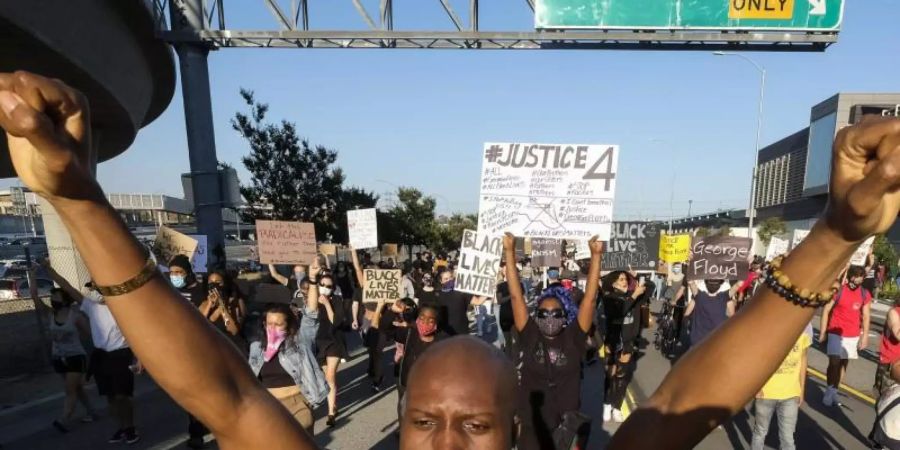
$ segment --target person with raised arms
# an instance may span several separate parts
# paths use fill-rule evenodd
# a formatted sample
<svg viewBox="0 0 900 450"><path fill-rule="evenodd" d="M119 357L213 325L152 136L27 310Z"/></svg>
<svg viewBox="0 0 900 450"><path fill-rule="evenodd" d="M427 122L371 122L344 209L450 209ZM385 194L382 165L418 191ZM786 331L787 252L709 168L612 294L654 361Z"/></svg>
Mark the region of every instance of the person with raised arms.
<svg viewBox="0 0 900 450"><path fill-rule="evenodd" d="M90 113L85 96L61 82L24 72L0 73L0 125L6 132L11 160L22 183L53 206L68 230L95 283L137 356L155 380L175 401L211 428L221 449L312 449L315 445L299 423L260 385L235 347L203 319L159 273L153 260L130 232L93 177ZM865 118L860 124L840 130L835 141L828 209L805 240L786 257L776 259L765 276L765 284L743 310L680 359L649 399L629 417L613 436L608 449L692 449L713 429L744 408L784 360L818 307L833 299L832 283L858 246L870 236L888 231L900 212L900 118ZM423 414L448 413L455 417L469 404L447 401L448 396L473 383L466 377L445 377L437 388L424 381L433 365L423 364L410 375L409 401L440 410ZM484 429L481 425L454 421L436 421L411 414L407 407L403 426L440 427L437 431L466 426L468 431ZM529 320L518 282L512 284L517 328L524 328ZM509 440L486 441L481 448L504 449L511 445ZM544 300L545 317L557 318L556 305ZM510 406L500 396L489 408L499 412ZM514 250L506 248L505 259L515 264ZM542 327L551 331L557 327L553 321ZM440 439L432 448L446 448ZM585 330L579 313L578 328Z"/></svg>

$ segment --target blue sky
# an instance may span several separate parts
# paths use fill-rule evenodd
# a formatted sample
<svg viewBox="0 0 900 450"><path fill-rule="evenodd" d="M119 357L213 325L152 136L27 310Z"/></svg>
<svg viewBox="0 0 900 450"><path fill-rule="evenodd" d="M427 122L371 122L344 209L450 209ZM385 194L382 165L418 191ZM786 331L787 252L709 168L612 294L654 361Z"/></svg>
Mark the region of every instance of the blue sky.
<svg viewBox="0 0 900 450"><path fill-rule="evenodd" d="M755 136L758 74L745 60L697 52L373 50L224 49L209 54L218 159L237 166L244 182L248 179L239 162L249 147L231 128L229 120L242 106L238 91L241 86L255 91L258 99L270 104L270 119L294 121L303 137L339 151L338 164L345 170L349 183L382 193L396 189L390 184L414 186L437 198L439 212L476 212L482 146L485 141L614 144L621 145L615 211L617 219L668 218L671 183L676 177L675 215L685 215L691 199L694 213L747 205ZM762 143L769 143L808 125L810 107L838 92L900 92L900 7L895 0L852 0L847 3L841 41L823 53L748 53L769 71ZM140 133L132 148L121 156L98 167L100 181L108 192L156 192L181 196L180 174L189 170L180 88L166 112ZM528 30L533 21L524 0L482 0L482 30ZM451 29L438 1L395 0L395 29ZM312 27L324 29L365 29L349 0L311 1ZM276 29L276 24L262 2L225 1L229 29ZM466 16L465 2L456 1L458 14ZM374 14L378 1L365 1Z"/></svg>

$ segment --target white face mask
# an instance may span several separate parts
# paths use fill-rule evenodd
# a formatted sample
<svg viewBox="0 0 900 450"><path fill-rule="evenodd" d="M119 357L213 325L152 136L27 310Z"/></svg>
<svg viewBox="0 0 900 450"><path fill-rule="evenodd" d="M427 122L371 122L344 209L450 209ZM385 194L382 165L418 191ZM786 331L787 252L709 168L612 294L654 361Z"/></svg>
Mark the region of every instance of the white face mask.
<svg viewBox="0 0 900 450"><path fill-rule="evenodd" d="M319 287L319 290L320 294L326 297L330 297L333 291L332 288L324 287Z"/></svg>

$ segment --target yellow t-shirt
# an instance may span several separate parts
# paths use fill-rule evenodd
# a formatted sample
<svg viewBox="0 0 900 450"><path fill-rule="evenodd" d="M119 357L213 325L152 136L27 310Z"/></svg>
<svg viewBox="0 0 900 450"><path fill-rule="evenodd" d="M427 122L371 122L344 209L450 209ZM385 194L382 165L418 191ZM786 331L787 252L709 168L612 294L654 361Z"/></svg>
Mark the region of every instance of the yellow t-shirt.
<svg viewBox="0 0 900 450"><path fill-rule="evenodd" d="M765 385L762 390L762 398L774 400L784 400L802 396L800 378L801 358L811 344L811 338L807 333L803 333L799 338L781 365Z"/></svg>

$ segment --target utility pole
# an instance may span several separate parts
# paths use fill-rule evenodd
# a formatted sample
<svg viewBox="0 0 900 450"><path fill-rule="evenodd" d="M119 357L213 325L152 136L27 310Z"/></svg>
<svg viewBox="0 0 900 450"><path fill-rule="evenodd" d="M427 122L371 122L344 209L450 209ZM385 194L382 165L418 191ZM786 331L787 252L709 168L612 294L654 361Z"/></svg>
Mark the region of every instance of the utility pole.
<svg viewBox="0 0 900 450"><path fill-rule="evenodd" d="M190 169L197 232L207 236L209 253L208 260L208 267L214 267L225 261L217 261L219 253L224 255L224 232L222 216L222 204L218 166L215 144L208 65L209 46L201 41L185 41L174 44L178 55L189 153ZM198 32L205 29L204 0L170 0L170 20L173 31Z"/></svg>

